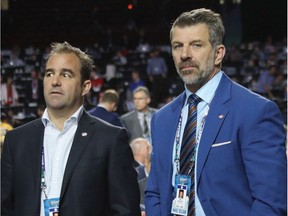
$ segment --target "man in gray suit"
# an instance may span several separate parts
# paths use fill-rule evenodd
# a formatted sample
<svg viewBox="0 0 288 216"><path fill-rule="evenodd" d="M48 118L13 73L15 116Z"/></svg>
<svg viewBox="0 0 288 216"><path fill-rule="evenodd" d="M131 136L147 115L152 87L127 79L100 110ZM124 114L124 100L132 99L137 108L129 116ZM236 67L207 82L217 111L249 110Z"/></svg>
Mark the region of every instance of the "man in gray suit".
<svg viewBox="0 0 288 216"><path fill-rule="evenodd" d="M151 143L151 141L150 136L151 138L150 129L150 123L152 115L157 111L157 109L149 107L149 105L151 101L151 99L149 91L146 87L141 86L136 88L133 92L133 100L135 108L134 110L127 113L121 116L122 121L130 136L130 141L131 141L136 138L141 137L145 138L146 139Z"/></svg>

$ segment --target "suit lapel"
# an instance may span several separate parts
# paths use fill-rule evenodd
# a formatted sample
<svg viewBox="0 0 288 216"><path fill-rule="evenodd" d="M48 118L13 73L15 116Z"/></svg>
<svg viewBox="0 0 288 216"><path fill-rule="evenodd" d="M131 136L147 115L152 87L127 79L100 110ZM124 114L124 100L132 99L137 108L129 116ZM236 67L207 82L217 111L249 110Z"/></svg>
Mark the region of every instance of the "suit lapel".
<svg viewBox="0 0 288 216"><path fill-rule="evenodd" d="M29 153L30 151L30 158L32 171L33 175L33 179L35 190L32 190L36 192L37 199L40 203L40 188L41 168L42 150L43 144L44 130L44 126L40 119L36 121L32 124L33 130L33 137L28 140L31 141L30 145Z"/></svg>
<svg viewBox="0 0 288 216"><path fill-rule="evenodd" d="M131 116L133 120L133 127L135 127L139 135L141 134L142 135L143 133L141 125L139 120L138 119L138 115L137 111L134 111L133 116L133 117Z"/></svg>
<svg viewBox="0 0 288 216"><path fill-rule="evenodd" d="M88 141L92 135L92 131L90 125L94 122L93 118L90 118L88 114L84 111L81 117L77 128L69 155L67 162L63 179L62 187L60 196L60 200L62 198L66 190L72 175L75 167L79 161L82 153L88 143Z"/></svg>
<svg viewBox="0 0 288 216"><path fill-rule="evenodd" d="M167 161L173 161L172 156L173 158L174 143L175 137L177 130L181 113L182 107L185 100L185 92L184 92L176 98L174 100L171 105L172 105L171 109L167 110L170 111L166 113L167 119L169 116L169 120L168 122L164 121L161 122L161 128L159 133L154 135L157 136L162 136L159 138L161 141L161 152L163 152L164 153L158 156L162 157L164 157L159 160L164 162L160 165L162 166L164 171L168 171L167 176L169 178L168 176L172 176L173 168L171 165L171 163L167 163ZM165 133L165 136L160 135ZM157 132L160 129L158 128Z"/></svg>
<svg viewBox="0 0 288 216"><path fill-rule="evenodd" d="M209 112L207 116L204 128L199 145L198 153L197 158L197 182L199 182L203 168L204 167L212 145L225 119L228 114L229 110L225 104L231 97L230 90L231 92L231 82L227 76L224 73L216 91L216 93L210 105Z"/></svg>

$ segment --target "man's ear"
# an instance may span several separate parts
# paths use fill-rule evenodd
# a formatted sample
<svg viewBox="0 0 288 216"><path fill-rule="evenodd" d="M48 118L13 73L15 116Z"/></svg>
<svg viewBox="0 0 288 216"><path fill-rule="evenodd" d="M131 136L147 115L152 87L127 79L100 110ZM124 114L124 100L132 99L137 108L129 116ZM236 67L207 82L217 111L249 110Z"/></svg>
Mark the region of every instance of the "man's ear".
<svg viewBox="0 0 288 216"><path fill-rule="evenodd" d="M151 100L151 98L149 96L147 99L147 104L150 104Z"/></svg>
<svg viewBox="0 0 288 216"><path fill-rule="evenodd" d="M215 65L217 65L221 64L225 55L226 51L226 49L224 45L218 45L215 53Z"/></svg>
<svg viewBox="0 0 288 216"><path fill-rule="evenodd" d="M91 81L89 80L85 80L83 86L82 92L82 96L86 95L90 90L91 86Z"/></svg>

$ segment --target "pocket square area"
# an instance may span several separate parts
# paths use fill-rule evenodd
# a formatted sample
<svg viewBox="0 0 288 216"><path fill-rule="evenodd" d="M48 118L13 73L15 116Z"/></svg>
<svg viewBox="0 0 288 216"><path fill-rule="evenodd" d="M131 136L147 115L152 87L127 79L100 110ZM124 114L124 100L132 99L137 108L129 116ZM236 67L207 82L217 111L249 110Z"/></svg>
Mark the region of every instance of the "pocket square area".
<svg viewBox="0 0 288 216"><path fill-rule="evenodd" d="M216 143L211 146L214 147L218 147L224 145L231 144L232 142L231 141L227 141L227 142Z"/></svg>

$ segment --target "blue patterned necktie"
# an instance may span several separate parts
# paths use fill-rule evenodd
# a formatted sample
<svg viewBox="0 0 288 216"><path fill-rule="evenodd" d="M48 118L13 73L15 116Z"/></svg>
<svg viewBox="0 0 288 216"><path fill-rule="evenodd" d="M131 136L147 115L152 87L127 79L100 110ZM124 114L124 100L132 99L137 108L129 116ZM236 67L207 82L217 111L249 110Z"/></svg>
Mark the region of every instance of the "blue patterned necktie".
<svg viewBox="0 0 288 216"><path fill-rule="evenodd" d="M195 94L191 94L188 99L189 107L187 122L184 130L181 149L180 158L180 173L184 175L191 175L191 187L189 197L189 201L188 216L194 216L195 214L195 199L194 194L195 196L194 181L194 173L195 161L190 159L195 158L196 138L197 116L197 104L202 100Z"/></svg>

